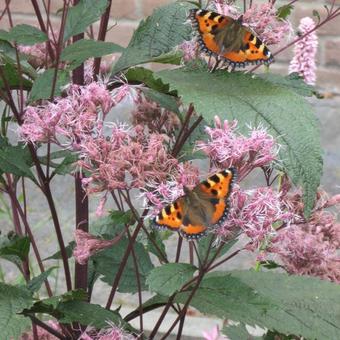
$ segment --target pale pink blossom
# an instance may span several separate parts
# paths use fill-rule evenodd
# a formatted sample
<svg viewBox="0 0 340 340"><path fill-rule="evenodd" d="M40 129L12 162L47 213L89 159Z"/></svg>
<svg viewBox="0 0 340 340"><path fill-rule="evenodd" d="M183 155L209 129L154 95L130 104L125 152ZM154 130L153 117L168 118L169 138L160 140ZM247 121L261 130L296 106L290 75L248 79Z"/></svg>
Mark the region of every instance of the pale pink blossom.
<svg viewBox="0 0 340 340"><path fill-rule="evenodd" d="M227 339L227 338L221 335L218 325L217 325L210 330L208 331L203 331L203 336L205 340L222 340Z"/></svg>
<svg viewBox="0 0 340 340"><path fill-rule="evenodd" d="M318 40L315 30L296 42L294 48L294 56L290 63L289 69L289 73L297 72L301 76L303 77L306 83L311 85L315 85L316 79L316 61L315 61L317 50L318 44ZM306 17L301 19L299 27L299 35L303 36L314 29L315 23L313 19L309 17Z"/></svg>
<svg viewBox="0 0 340 340"><path fill-rule="evenodd" d="M222 0L215 0L214 3L214 5L216 12L226 16L232 17L233 19L237 20L241 14L239 8L234 5L233 2Z"/></svg>
<svg viewBox="0 0 340 340"><path fill-rule="evenodd" d="M47 65L51 65L51 61L48 52L47 54L46 43L40 43L29 46L25 45L18 45L18 51L23 54L25 54L28 58L28 62L35 68L41 68ZM50 47L53 47L52 43Z"/></svg>
<svg viewBox="0 0 340 340"><path fill-rule="evenodd" d="M79 264L84 264L88 262L89 257L93 255L99 251L112 246L112 245L117 243L121 239L122 233L111 240L106 240L100 239L78 228L75 232L75 238L76 246L73 251L73 255L75 259Z"/></svg>
<svg viewBox="0 0 340 340"><path fill-rule="evenodd" d="M196 59L199 52L198 44L196 40L197 39L194 39L190 41L185 41L181 44L178 46L179 50L183 52L183 59L184 63L187 63L191 61Z"/></svg>
<svg viewBox="0 0 340 340"><path fill-rule="evenodd" d="M273 137L267 133L266 129L261 127L250 129L249 136L240 135L237 131L237 121L226 121L222 124L218 116L215 119L215 127L206 127L205 130L209 137L208 141L201 141L196 144L196 150L200 150L209 156L214 165L218 168L225 169L234 166L238 171L239 182L255 168L259 167L268 166L276 159L278 151L278 146Z"/></svg>

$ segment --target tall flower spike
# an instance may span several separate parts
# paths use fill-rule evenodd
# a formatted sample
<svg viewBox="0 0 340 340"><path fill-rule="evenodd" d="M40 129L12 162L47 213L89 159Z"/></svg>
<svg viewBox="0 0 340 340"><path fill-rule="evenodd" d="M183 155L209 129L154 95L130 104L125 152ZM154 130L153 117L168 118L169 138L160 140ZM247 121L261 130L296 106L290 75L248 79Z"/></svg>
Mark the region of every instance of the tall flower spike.
<svg viewBox="0 0 340 340"><path fill-rule="evenodd" d="M309 34L300 40L296 42L294 49L294 56L290 63L289 70L289 74L296 72L300 74L304 79L306 83L311 85L315 85L316 79L316 64L315 59L317 51L318 41L315 31L314 31ZM301 19L299 27L299 35L302 36L311 31L315 26L313 19L309 17L304 17L306 18Z"/></svg>

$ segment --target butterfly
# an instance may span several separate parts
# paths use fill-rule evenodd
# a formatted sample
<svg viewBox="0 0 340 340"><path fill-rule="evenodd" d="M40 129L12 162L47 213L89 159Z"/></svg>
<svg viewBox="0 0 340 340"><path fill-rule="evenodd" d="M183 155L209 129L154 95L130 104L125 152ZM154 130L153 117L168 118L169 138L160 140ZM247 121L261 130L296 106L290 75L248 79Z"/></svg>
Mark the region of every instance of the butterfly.
<svg viewBox="0 0 340 340"><path fill-rule="evenodd" d="M200 48L204 52L210 56L214 56L219 63L221 60L224 65L230 66L234 69L236 67L244 67L249 64L270 64L274 60L271 53L264 43L250 31L250 29L242 25L242 19L237 20L211 11L199 9L191 9L189 16L192 26L196 31Z"/></svg>
<svg viewBox="0 0 340 340"><path fill-rule="evenodd" d="M227 218L229 207L229 203L228 199L232 189L232 185L236 178L236 169L230 168L216 173L200 183L192 190L184 187L184 195L162 209L158 215L153 219L153 226L162 229L169 229L173 231L178 231L184 237L190 240L194 239L198 239L206 234L208 230L219 226Z"/></svg>

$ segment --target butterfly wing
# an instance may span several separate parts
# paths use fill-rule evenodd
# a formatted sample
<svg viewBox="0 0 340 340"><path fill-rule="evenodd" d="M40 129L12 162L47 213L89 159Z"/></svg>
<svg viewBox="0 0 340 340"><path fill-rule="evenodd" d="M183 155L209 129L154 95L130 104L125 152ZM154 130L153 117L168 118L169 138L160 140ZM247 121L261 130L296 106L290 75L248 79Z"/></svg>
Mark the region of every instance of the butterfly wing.
<svg viewBox="0 0 340 340"><path fill-rule="evenodd" d="M203 236L207 228L195 217L192 211L188 207L183 196L172 203L162 209L156 217L153 222L153 226L154 226L160 229L168 229L174 231L179 231L182 236L188 239L197 239Z"/></svg>
<svg viewBox="0 0 340 340"><path fill-rule="evenodd" d="M207 220L206 224L210 227L220 225L227 217L229 209L229 197L232 189L232 185L236 178L236 171L234 168L230 168L219 172L211 176L206 180L202 182L197 186L193 190L198 196L201 201L204 202L204 206L206 207L207 216Z"/></svg>
<svg viewBox="0 0 340 340"><path fill-rule="evenodd" d="M263 63L268 64L273 61L273 56L267 47L249 30L243 26L238 21L226 16L221 15L217 13L205 10L194 9L190 11L190 18L194 29L197 29L200 47L205 52L216 57L222 57L227 61L234 66L243 66L250 63L252 64Z"/></svg>

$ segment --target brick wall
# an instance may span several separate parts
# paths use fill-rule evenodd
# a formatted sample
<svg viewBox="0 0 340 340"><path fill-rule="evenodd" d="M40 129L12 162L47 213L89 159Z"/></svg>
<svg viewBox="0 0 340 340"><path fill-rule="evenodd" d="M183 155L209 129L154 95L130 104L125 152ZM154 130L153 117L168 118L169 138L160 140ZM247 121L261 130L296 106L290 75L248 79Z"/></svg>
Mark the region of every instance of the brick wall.
<svg viewBox="0 0 340 340"><path fill-rule="evenodd" d="M326 91L340 93L340 58L337 53L340 48L340 16L327 24L318 31L319 41L319 49L317 57L318 69L318 76L317 85ZM153 9L159 6L172 2L174 0L113 0L111 11L110 29L107 36L107 40L126 46L135 28L137 27L139 20L152 13ZM13 20L14 24L25 23L38 26L37 19L35 18L33 8L30 0L11 0L10 5L13 15ZM318 10L323 18L325 12L324 5L328 5L333 1L329 0L320 1L312 0L298 0L295 6L294 14L291 18L294 28L297 27L299 20L305 16L311 16L314 9ZM282 74L287 74L287 67L292 55L292 47L276 57L276 63L271 67ZM63 0L51 0L51 12L56 13L62 6ZM9 25L6 14L0 21L0 28L7 29ZM58 28L59 20L58 15L51 15L51 21L54 26ZM0 0L0 11L4 6L6 0ZM278 0L277 3L280 5L289 1ZM336 0L336 4L340 6L340 0ZM255 4L259 1L254 0ZM276 49L272 49L274 53Z"/></svg>

